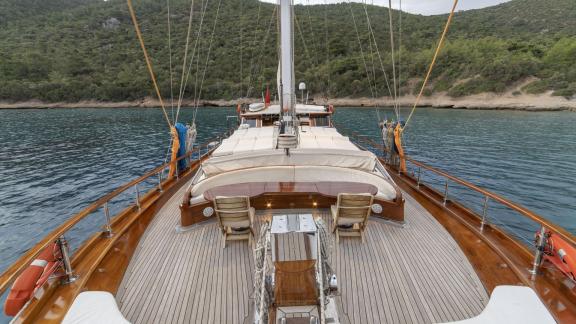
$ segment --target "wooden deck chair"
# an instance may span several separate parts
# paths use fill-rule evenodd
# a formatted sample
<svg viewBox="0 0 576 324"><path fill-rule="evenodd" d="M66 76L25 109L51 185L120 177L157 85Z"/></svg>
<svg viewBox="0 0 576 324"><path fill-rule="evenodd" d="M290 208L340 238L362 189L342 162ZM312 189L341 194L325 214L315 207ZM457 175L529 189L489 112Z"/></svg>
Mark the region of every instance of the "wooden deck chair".
<svg viewBox="0 0 576 324"><path fill-rule="evenodd" d="M373 200L373 196L370 194L359 194L339 193L337 200L337 204L331 206L331 211L333 220L332 231L336 236L336 243L339 243L339 236L360 236L363 241L363 233L369 216L371 212L371 207ZM350 228L343 228L350 225Z"/></svg>
<svg viewBox="0 0 576 324"><path fill-rule="evenodd" d="M254 236L253 226L255 211L250 205L249 197L243 196L229 197L217 196L214 201L214 207L220 227L223 233L223 248L226 248L226 240L239 240L248 239L250 245Z"/></svg>

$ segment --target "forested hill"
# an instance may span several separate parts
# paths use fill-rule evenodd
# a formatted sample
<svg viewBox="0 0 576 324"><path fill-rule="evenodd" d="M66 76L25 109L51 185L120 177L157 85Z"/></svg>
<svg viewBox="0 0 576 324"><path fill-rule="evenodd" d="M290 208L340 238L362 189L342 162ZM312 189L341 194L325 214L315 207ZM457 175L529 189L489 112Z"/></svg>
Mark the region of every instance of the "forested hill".
<svg viewBox="0 0 576 324"><path fill-rule="evenodd" d="M37 99L51 102L89 100L114 101L142 99L154 95L124 0L1 0L0 5L0 101L17 101ZM453 97L485 92L500 92L525 83L519 92L538 93L552 90L555 95L573 97L576 91L576 0L513 0L498 6L457 13L427 93L444 92ZM331 97L370 96L370 80L376 79L376 96L388 95L382 66L390 78L391 66L387 8L342 3L329 5L295 6L296 80L305 80L314 94ZM191 50L199 38L185 95L190 98L202 83L204 66L207 70L200 97L207 99L230 99L246 96L259 96L268 83L274 91L277 66L277 30L274 5L253 0L195 0ZM402 50L397 52L403 94L413 92L421 81L447 16L426 16L403 13L401 30L398 12L394 12L395 37ZM150 0L133 0L164 96L170 97L170 59L168 43L166 1ZM171 0L173 87L178 94L182 66L190 0ZM371 41L367 16L373 29L377 46ZM207 3L205 16L202 8Z"/></svg>

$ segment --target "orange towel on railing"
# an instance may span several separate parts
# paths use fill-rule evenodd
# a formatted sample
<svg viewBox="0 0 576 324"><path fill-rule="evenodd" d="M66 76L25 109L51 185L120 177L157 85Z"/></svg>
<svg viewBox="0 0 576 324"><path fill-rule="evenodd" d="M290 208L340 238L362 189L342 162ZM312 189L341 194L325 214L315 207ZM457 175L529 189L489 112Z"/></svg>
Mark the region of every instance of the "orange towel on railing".
<svg viewBox="0 0 576 324"><path fill-rule="evenodd" d="M399 167L401 172L406 172L406 162L401 140L401 135L402 129L400 123L401 122L398 122L394 130L394 137L396 148L397 148L400 161L400 163Z"/></svg>
<svg viewBox="0 0 576 324"><path fill-rule="evenodd" d="M171 132L172 139L171 156L171 163L170 165L168 179L173 178L177 171L177 162L176 164L177 155L180 145L178 135L176 128L173 126L170 128Z"/></svg>

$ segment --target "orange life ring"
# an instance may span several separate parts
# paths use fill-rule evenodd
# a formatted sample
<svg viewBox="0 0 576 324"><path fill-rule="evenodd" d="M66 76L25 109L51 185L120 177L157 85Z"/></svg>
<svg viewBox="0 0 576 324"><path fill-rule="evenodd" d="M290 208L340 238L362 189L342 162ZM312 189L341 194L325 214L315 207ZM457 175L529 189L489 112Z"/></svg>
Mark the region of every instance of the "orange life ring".
<svg viewBox="0 0 576 324"><path fill-rule="evenodd" d="M33 296L36 290L42 286L48 279L61 265L61 255L59 247L55 242L44 249L37 257L18 277L13 284L8 295L4 305L4 311L7 316L15 316Z"/></svg>
<svg viewBox="0 0 576 324"><path fill-rule="evenodd" d="M551 263L569 278L576 281L576 248L571 245L550 231L546 231L545 235L544 260L547 260ZM537 240L539 237L540 233L537 233Z"/></svg>

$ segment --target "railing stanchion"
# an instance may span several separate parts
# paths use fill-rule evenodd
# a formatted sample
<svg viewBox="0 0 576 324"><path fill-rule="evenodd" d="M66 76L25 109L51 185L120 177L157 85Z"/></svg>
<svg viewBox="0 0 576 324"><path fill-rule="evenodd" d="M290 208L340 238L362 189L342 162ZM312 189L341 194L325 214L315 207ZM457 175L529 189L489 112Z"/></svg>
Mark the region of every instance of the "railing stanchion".
<svg viewBox="0 0 576 324"><path fill-rule="evenodd" d="M60 236L57 241L57 243L60 249L64 268L66 277L63 279L63 283L67 284L76 281L77 277L78 276L74 275L71 263L68 244L64 236Z"/></svg>
<svg viewBox="0 0 576 324"><path fill-rule="evenodd" d="M485 195L483 207L482 217L480 229L481 233L483 231L486 223L488 206L489 198L487 195Z"/></svg>
<svg viewBox="0 0 576 324"><path fill-rule="evenodd" d="M421 178L421 174L422 168L423 167L419 166L418 171L417 183L417 187L420 188Z"/></svg>
<svg viewBox="0 0 576 324"><path fill-rule="evenodd" d="M113 235L111 225L111 221L109 207L108 202L106 202L104 203L104 207L105 225L105 236L108 237L112 237Z"/></svg>
<svg viewBox="0 0 576 324"><path fill-rule="evenodd" d="M162 176L160 171L158 174L158 188L160 192L163 192L162 183Z"/></svg>
<svg viewBox="0 0 576 324"><path fill-rule="evenodd" d="M140 194L138 184L135 185L136 199L136 205L139 211L141 209L140 198Z"/></svg>
<svg viewBox="0 0 576 324"><path fill-rule="evenodd" d="M534 280L536 275L538 274L538 271L542 261L543 254L544 248L546 241L546 229L544 225L542 225L540 231L540 235L537 242L536 243L536 248L532 270L529 271L532 275L532 280Z"/></svg>
<svg viewBox="0 0 576 324"><path fill-rule="evenodd" d="M445 206L448 200L448 182L447 179L445 182L445 186L444 195L443 203Z"/></svg>

